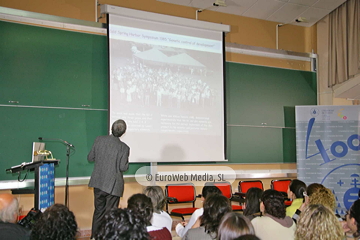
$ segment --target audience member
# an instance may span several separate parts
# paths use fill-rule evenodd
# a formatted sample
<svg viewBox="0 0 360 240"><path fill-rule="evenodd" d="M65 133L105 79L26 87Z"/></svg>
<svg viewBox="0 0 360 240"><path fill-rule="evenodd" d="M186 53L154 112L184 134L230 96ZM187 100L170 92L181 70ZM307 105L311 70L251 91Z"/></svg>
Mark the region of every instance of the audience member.
<svg viewBox="0 0 360 240"><path fill-rule="evenodd" d="M357 199L350 208L345 217L346 223L344 227L343 227L345 232L346 230L346 235L347 239L360 239L360 199Z"/></svg>
<svg viewBox="0 0 360 240"><path fill-rule="evenodd" d="M335 196L330 189L327 188L320 184L310 184L309 187L311 188L309 188L311 195L307 194L309 196L305 196L305 200L303 204L296 211L292 217L295 222L299 219L301 212L305 209L307 205L312 204L320 204L325 206L334 211L336 207L336 201Z"/></svg>
<svg viewBox="0 0 360 240"><path fill-rule="evenodd" d="M144 194L133 194L128 200L128 208L132 211L136 212L142 216L146 224L148 233L151 237L152 240L171 240L172 238L171 234L167 228L165 227L162 228L154 226L151 225L151 221L153 214L153 207L151 199Z"/></svg>
<svg viewBox="0 0 360 240"><path fill-rule="evenodd" d="M145 188L144 193L146 196L150 197L150 198L152 202L154 211L152 217L151 222L152 226L159 227L161 228L166 227L171 233L172 223L172 219L168 213L164 211L163 211L166 201L164 193L161 187L159 186L149 186Z"/></svg>
<svg viewBox="0 0 360 240"><path fill-rule="evenodd" d="M260 240L257 236L248 234L246 235L244 235L239 237L233 240Z"/></svg>
<svg viewBox="0 0 360 240"><path fill-rule="evenodd" d="M34 226L32 230L31 237L32 240L75 240L77 232L77 225L74 214L65 206L61 204L54 204L46 209Z"/></svg>
<svg viewBox="0 0 360 240"><path fill-rule="evenodd" d="M340 223L332 210L320 204L311 204L306 207L304 211L301 215L299 219L297 224L297 228L295 232L295 239L298 240L343 240L344 236Z"/></svg>
<svg viewBox="0 0 360 240"><path fill-rule="evenodd" d="M254 218L251 222L254 227L256 236L261 239L272 240L289 240L294 239L294 234L296 227L295 223L290 217L286 216L285 206L284 202L284 198L282 194L275 190L269 189L264 192L261 198L260 209L263 215L264 216Z"/></svg>
<svg viewBox="0 0 360 240"><path fill-rule="evenodd" d="M254 229L249 219L243 215L235 212L232 212L228 213L223 217L218 230L218 240L233 240L239 237L240 236L248 234L253 234L254 236L255 232Z"/></svg>
<svg viewBox="0 0 360 240"><path fill-rule="evenodd" d="M137 213L132 211L128 209L118 209L114 208L107 213L97 232L95 239L98 240L146 240L150 239L150 235L147 231L147 226L144 218Z"/></svg>
<svg viewBox="0 0 360 240"><path fill-rule="evenodd" d="M263 190L259 188L253 187L247 190L245 197L245 208L243 212L243 213L250 221L254 218L261 215L260 208L261 195L263 194Z"/></svg>
<svg viewBox="0 0 360 240"><path fill-rule="evenodd" d="M18 215L18 201L13 195L6 193L0 195L0 240L26 240L30 238L30 231L25 228L17 224L16 223Z"/></svg>
<svg viewBox="0 0 360 240"><path fill-rule="evenodd" d="M308 185L306 189L307 195L310 196L314 193L319 191L321 189L325 188L325 186L321 184L317 183L313 183L309 185Z"/></svg>
<svg viewBox="0 0 360 240"><path fill-rule="evenodd" d="M189 229L183 238L183 239L188 240L208 240L217 239L217 234L219 225L222 218L225 214L232 211L229 199L222 195L216 194L212 194L214 195L207 196L204 202L204 207L203 205L204 210L203 214L199 219L200 223L200 227L196 228Z"/></svg>
<svg viewBox="0 0 360 240"><path fill-rule="evenodd" d="M335 210L336 206L336 200L335 196L331 190L325 187L318 190L318 191L309 196L309 204L320 204L325 206L326 207L327 207L333 211Z"/></svg>
<svg viewBox="0 0 360 240"><path fill-rule="evenodd" d="M288 188L287 194L289 199L292 199L292 204L288 207L286 209L286 215L290 217L292 217L298 208L302 205L304 198L304 192L306 195L306 184L302 181L297 179L293 179L295 180L292 180Z"/></svg>
<svg viewBox="0 0 360 240"><path fill-rule="evenodd" d="M197 221L199 217L203 215L204 210L203 208L199 208L192 214L188 222L189 223L184 222L177 224L176 229L177 234L181 237L182 237L186 234L188 230L192 228ZM202 194L201 198L203 202L208 196L215 194L221 194L221 193L220 189L215 186L204 186L202 190Z"/></svg>

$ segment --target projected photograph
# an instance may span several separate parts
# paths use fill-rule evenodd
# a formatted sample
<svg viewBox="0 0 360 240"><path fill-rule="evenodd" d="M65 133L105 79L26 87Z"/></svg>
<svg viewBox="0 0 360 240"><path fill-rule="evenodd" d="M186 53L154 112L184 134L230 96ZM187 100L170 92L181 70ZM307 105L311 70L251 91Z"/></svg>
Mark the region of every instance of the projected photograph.
<svg viewBox="0 0 360 240"><path fill-rule="evenodd" d="M198 109L209 107L214 107L219 101L219 88L216 84L215 79L222 73L214 72L210 66L208 67L192 56L196 54L198 59L201 53L191 53L182 49L177 49L169 47L162 47L145 44L127 43L128 49L124 49L124 42L120 42L121 50L118 51L121 56L116 57L116 62L113 62L111 78L113 89L112 95L118 95L114 100L120 104L133 104L149 106L165 107L188 110L189 108ZM127 54L123 55L126 50Z"/></svg>

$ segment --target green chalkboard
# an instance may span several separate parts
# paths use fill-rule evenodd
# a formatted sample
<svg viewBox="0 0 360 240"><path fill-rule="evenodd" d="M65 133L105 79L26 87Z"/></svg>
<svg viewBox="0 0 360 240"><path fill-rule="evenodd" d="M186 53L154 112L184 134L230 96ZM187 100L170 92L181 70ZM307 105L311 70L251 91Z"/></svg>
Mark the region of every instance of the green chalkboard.
<svg viewBox="0 0 360 240"><path fill-rule="evenodd" d="M226 63L226 88L227 134L227 157L230 163L279 163L296 162L295 119L295 105L317 105L316 73L312 72L267 67L235 63Z"/></svg>
<svg viewBox="0 0 360 240"><path fill-rule="evenodd" d="M90 176L94 165L88 162L86 158L96 136L108 134L108 80L107 37L103 36L20 24L0 21L0 114L1 118L0 131L0 147L1 151L0 172L0 180L16 180L18 175L4 172L12 166L31 161L32 142L38 141L38 137L63 139L75 145L77 151L72 151L70 158L69 177L75 177ZM46 141L46 149L51 150L55 158L61 159L60 165L56 169L56 177L66 177L66 146L58 141ZM147 164L132 164L126 174L134 174L138 168ZM18 101L18 104L10 104L9 101ZM27 178L33 178L31 172Z"/></svg>
<svg viewBox="0 0 360 240"><path fill-rule="evenodd" d="M75 145L76 151L71 152L69 177L79 177L90 176L94 166L85 159L96 136L108 134L108 77L107 36L61 30L0 21L0 114L1 118L0 131L0 148L1 152L0 171L0 180L16 180L18 175L4 172L8 167L31 161L32 142L38 141L38 137L63 139ZM226 63L226 89L227 145L226 153L229 163L250 163L295 162L294 106L316 104L316 73L233 63ZM66 146L58 141L46 141L46 147L61 161L56 170L56 177L65 177L66 157ZM149 163L132 163L126 174L134 174L139 167L147 165ZM262 123L275 127L256 127ZM9 101L18 101L18 103L9 103Z"/></svg>

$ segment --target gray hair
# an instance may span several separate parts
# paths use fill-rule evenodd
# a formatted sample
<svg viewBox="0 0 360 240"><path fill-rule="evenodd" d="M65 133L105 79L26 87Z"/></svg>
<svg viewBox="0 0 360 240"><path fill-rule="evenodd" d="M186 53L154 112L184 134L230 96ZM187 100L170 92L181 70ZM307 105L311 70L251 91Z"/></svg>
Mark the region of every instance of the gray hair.
<svg viewBox="0 0 360 240"><path fill-rule="evenodd" d="M150 198L152 202L153 208L154 206L154 211L159 213L159 212L163 210L163 206L164 207L166 202L164 193L161 187L159 186L147 186L144 190L144 194Z"/></svg>
<svg viewBox="0 0 360 240"><path fill-rule="evenodd" d="M121 119L120 119L116 121L115 121L112 126L112 134L116 137L120 137L126 132L127 126L125 121Z"/></svg>
<svg viewBox="0 0 360 240"><path fill-rule="evenodd" d="M17 198L13 198L15 199L7 206L2 209L0 209L0 221L6 222L10 222L12 223L16 221L16 217L18 213L18 209L19 205Z"/></svg>

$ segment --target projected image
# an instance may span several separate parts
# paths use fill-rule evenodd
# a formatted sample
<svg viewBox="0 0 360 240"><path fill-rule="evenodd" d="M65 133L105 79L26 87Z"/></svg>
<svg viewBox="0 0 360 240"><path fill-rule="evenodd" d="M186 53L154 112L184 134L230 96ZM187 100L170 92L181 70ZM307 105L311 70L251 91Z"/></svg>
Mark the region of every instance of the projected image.
<svg viewBox="0 0 360 240"><path fill-rule="evenodd" d="M118 94L117 101L121 104L133 104L149 106L165 107L188 110L191 108L197 108L214 107L219 100L217 99L220 95L216 86L209 81L216 73L191 56L189 53L181 49L177 49L166 47L162 47L131 43L127 52L131 52L131 57L118 56L117 61L112 68L111 78L113 89L112 94ZM118 52L124 53L123 50Z"/></svg>
<svg viewBox="0 0 360 240"><path fill-rule="evenodd" d="M210 32L201 30L131 19L112 15L110 19L109 32L110 124L120 118L126 120L128 128L123 140L132 148L130 161L139 162L184 161L219 161L224 160L224 134L223 55L222 32Z"/></svg>

